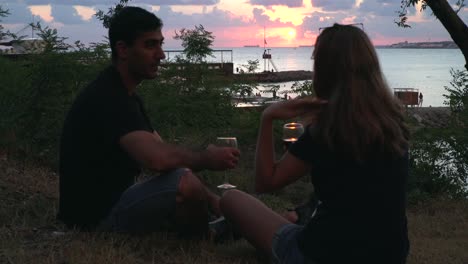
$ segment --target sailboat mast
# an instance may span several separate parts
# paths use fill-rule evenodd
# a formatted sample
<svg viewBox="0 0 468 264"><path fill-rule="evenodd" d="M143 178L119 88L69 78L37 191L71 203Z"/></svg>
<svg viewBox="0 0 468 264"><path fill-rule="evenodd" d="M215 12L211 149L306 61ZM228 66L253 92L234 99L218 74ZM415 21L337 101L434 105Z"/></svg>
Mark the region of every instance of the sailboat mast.
<svg viewBox="0 0 468 264"><path fill-rule="evenodd" d="M264 43L263 41L264 47L264 51L266 47L266 43L265 30L265 25L264 27L264 35L263 33L264 39Z"/></svg>
<svg viewBox="0 0 468 264"><path fill-rule="evenodd" d="M34 15L32 15L32 19L31 30L31 39L35 38L34 37Z"/></svg>
<svg viewBox="0 0 468 264"><path fill-rule="evenodd" d="M265 58L266 50L266 45L265 30L265 25L264 28L264 35L263 33L264 39L264 43L263 41L264 49L263 53L264 67L264 73L266 70L266 62Z"/></svg>

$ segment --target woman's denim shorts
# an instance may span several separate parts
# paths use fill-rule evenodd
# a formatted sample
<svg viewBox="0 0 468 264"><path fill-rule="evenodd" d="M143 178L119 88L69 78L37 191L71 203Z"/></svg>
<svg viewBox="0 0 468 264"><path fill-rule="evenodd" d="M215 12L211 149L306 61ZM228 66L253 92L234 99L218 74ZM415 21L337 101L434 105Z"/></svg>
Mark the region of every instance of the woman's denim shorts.
<svg viewBox="0 0 468 264"><path fill-rule="evenodd" d="M274 235L272 243L272 263L277 264L300 264L304 263L311 264L317 264L304 256L299 248L298 241L297 242L298 235L303 231L303 226L298 225L294 224L286 224L281 226Z"/></svg>

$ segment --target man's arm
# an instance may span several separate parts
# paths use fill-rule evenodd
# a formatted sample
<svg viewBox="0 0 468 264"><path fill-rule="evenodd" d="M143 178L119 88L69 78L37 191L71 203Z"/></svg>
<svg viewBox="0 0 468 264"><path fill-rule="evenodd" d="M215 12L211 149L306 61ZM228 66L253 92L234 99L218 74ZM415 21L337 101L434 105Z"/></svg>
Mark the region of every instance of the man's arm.
<svg viewBox="0 0 468 264"><path fill-rule="evenodd" d="M207 149L200 152L193 151L186 148L163 142L158 135L145 131L133 131L121 137L119 141L121 147L125 150L136 160L145 167L157 171L162 171L182 167L186 167L195 170L207 169L216 170L223 170L236 167L240 154L239 150L234 148L209 146Z"/></svg>

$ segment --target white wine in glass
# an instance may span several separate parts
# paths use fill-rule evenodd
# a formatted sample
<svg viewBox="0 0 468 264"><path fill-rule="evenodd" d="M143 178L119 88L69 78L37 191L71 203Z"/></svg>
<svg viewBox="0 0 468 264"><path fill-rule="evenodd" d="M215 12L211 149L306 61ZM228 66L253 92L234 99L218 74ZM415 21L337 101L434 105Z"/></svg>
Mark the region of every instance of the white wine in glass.
<svg viewBox="0 0 468 264"><path fill-rule="evenodd" d="M238 146L236 137L217 137L215 145L221 147L230 147L237 148ZM224 183L220 185L217 186L217 188L223 191L236 188L236 186L229 183L228 180L228 176L226 170L224 173Z"/></svg>
<svg viewBox="0 0 468 264"><path fill-rule="evenodd" d="M304 126L300 123L294 122L292 123L286 123L283 127L283 135L282 139L284 144L284 150L286 151L292 143L296 142L301 135L302 135L304 131Z"/></svg>

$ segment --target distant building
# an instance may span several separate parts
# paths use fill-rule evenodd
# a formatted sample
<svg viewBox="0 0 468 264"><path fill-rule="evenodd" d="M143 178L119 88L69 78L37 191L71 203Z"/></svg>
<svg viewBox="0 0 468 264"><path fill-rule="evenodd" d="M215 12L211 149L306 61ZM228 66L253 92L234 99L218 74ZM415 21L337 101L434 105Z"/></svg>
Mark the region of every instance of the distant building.
<svg viewBox="0 0 468 264"><path fill-rule="evenodd" d="M37 54L43 52L46 46L46 42L44 40L40 39L32 38L27 39L15 40L14 40L6 42L1 42L0 45L0 55L7 54L15 55L24 54Z"/></svg>

